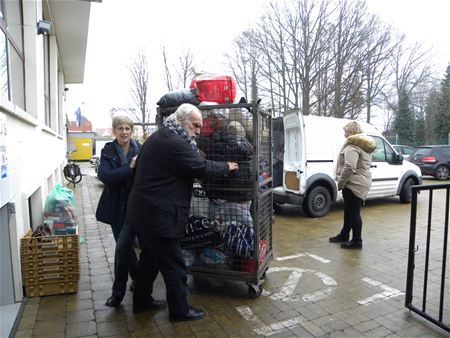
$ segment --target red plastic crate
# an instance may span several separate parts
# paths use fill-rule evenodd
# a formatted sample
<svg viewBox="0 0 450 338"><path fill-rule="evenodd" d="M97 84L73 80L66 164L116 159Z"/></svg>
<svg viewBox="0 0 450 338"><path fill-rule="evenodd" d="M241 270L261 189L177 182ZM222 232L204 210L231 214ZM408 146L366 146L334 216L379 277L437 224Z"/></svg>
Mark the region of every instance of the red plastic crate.
<svg viewBox="0 0 450 338"><path fill-rule="evenodd" d="M220 104L227 103L233 103L236 95L236 84L235 80L231 76L219 75L201 75L194 78L191 82L190 87L191 89L195 88L197 91L197 99L202 102L205 101L211 102L215 102Z"/></svg>

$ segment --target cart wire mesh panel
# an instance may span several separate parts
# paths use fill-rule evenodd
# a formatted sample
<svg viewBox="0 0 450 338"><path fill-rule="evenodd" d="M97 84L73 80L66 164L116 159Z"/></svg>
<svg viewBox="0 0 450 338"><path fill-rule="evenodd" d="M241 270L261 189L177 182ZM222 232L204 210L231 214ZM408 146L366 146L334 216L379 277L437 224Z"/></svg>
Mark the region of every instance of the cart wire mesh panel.
<svg viewBox="0 0 450 338"><path fill-rule="evenodd" d="M257 104L242 103L217 105L199 106L203 117L203 126L196 140L201 156L209 160L231 162L238 162L239 170L230 173L227 177L202 179L194 181L189 220L181 243L188 273L194 276L200 276L241 281L247 283L249 296L253 298L261 294L265 274L273 257L272 246L273 207L272 186L272 117L262 111ZM159 126L177 108L158 108L157 122Z"/></svg>

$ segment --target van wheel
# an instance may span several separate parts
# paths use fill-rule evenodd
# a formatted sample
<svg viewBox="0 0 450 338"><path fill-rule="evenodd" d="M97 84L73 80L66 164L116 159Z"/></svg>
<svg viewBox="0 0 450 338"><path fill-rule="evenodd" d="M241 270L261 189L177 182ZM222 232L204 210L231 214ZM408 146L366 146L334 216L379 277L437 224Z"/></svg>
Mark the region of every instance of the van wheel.
<svg viewBox="0 0 450 338"><path fill-rule="evenodd" d="M414 186L414 182L412 178L408 178L403 185L399 197L400 195L400 202L403 203L408 204L406 203L411 203L412 196L412 192L411 188L413 184Z"/></svg>
<svg viewBox="0 0 450 338"><path fill-rule="evenodd" d="M308 193L303 203L303 209L305 213L311 217L321 217L328 213L330 209L331 205L331 199L329 191L325 187L321 186L316 186Z"/></svg>

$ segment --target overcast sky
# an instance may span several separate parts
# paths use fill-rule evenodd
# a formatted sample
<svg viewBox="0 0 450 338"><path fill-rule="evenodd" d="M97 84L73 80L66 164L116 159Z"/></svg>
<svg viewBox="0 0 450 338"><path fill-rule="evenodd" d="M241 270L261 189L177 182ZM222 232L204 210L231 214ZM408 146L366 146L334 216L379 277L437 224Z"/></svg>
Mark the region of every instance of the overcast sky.
<svg viewBox="0 0 450 338"><path fill-rule="evenodd" d="M165 85L161 55L162 46L165 46L168 57L174 61L182 48L189 48L196 52L198 60L202 60L202 70L215 73L222 73L227 69L220 62L224 53L229 51L232 40L247 28L252 27L259 16L263 14L266 0L167 0L163 1L133 0L122 1L104 0L102 3L92 3L84 83L79 85L68 85L66 112L70 120L74 120L76 108L81 107L82 114L91 120L94 128L106 127L110 125L109 110L114 107L127 107L131 105L127 79L128 74L127 67L136 50L142 47L146 49L149 61L150 76L149 103L155 107L159 98L167 92ZM405 33L411 42L419 42L434 48L436 55L436 64L441 64L443 74L450 59L450 0L367 0L369 9L400 31Z"/></svg>

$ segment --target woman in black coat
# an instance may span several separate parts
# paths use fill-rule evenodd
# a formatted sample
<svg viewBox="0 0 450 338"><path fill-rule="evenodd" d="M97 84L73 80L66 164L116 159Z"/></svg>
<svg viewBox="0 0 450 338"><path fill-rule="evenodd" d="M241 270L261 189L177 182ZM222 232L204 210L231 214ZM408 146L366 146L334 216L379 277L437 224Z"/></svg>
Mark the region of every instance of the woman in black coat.
<svg viewBox="0 0 450 338"><path fill-rule="evenodd" d="M146 141L142 149L136 168L135 180L129 199L127 221L136 232L142 247L141 259L136 278L136 286L133 298L133 312L139 312L153 308L151 299L144 296L149 293L148 286L152 286L157 274L160 270L165 281L170 320L179 321L202 319L205 313L188 305L186 294L186 270L179 240L184 233L188 220L193 181L196 178L228 176L229 171L239 169L236 162L220 162L205 160L199 154L194 137L199 134L203 123L201 113L196 107L190 104L181 104L177 111L167 118L163 126Z"/></svg>
<svg viewBox="0 0 450 338"><path fill-rule="evenodd" d="M139 143L131 139L133 128L133 122L126 116L115 116L112 121L112 129L116 139L112 142L106 144L102 150L98 172L98 177L104 184L104 189L102 193L97 208L96 215L97 220L111 225L114 238L116 242L114 269L114 281L112 291L112 296L107 300L106 305L116 307L121 303L126 291L126 285L129 273L133 280L138 262L136 254L133 248L133 244L135 235L131 233L129 228L125 221L128 196L131 189L136 159L141 147Z"/></svg>

